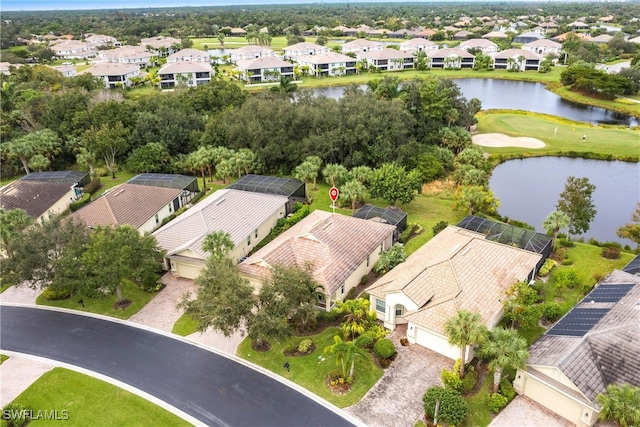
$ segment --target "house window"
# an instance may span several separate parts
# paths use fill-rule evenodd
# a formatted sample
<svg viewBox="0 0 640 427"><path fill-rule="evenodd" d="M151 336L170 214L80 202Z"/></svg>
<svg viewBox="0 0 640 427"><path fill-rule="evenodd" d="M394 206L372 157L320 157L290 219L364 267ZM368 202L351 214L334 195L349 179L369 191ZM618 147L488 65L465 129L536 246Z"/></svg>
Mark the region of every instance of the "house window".
<svg viewBox="0 0 640 427"><path fill-rule="evenodd" d="M157 225L159 222L159 216L156 212L155 217L155 221Z"/></svg>
<svg viewBox="0 0 640 427"><path fill-rule="evenodd" d="M367 256L366 262L366 266L369 267L370 265L370 256Z"/></svg>
<svg viewBox="0 0 640 427"><path fill-rule="evenodd" d="M385 301L380 299L376 299L376 311L383 313L385 312Z"/></svg>
<svg viewBox="0 0 640 427"><path fill-rule="evenodd" d="M255 229L254 236L257 240L258 237L258 229Z"/></svg>
<svg viewBox="0 0 640 427"><path fill-rule="evenodd" d="M171 214L172 211L172 205L170 202L168 205L168 209Z"/></svg>
<svg viewBox="0 0 640 427"><path fill-rule="evenodd" d="M345 286L344 283L341 287L341 294L344 294L345 290Z"/></svg>
<svg viewBox="0 0 640 427"><path fill-rule="evenodd" d="M251 238L250 234L247 238L247 246L250 246L251 244Z"/></svg>
<svg viewBox="0 0 640 427"><path fill-rule="evenodd" d="M396 306L395 313L396 316L401 316L403 313L403 307L401 306Z"/></svg>

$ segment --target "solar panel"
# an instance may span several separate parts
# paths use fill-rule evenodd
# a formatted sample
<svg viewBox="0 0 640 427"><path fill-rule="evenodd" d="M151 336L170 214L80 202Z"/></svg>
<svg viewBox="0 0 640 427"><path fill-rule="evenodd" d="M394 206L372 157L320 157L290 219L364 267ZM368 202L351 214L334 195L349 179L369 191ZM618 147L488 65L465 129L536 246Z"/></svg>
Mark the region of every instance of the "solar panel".
<svg viewBox="0 0 640 427"><path fill-rule="evenodd" d="M602 284L590 292L582 301L588 303L592 301L596 303L616 303L623 297L633 288L634 284Z"/></svg>
<svg viewBox="0 0 640 427"><path fill-rule="evenodd" d="M579 337L583 336L595 326L609 310L609 308L575 308L570 311L555 325L545 334L549 335L572 336Z"/></svg>

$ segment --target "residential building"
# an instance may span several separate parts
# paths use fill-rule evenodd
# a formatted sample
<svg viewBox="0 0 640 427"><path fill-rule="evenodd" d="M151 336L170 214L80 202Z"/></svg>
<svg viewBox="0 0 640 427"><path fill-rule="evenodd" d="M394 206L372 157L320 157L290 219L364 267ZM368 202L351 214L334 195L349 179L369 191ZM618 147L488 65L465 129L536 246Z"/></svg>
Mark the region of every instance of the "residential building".
<svg viewBox="0 0 640 427"><path fill-rule="evenodd" d="M636 37L635 37L628 40L628 41L633 43L640 44L640 36Z"/></svg>
<svg viewBox="0 0 640 427"><path fill-rule="evenodd" d="M588 41L591 39L589 35L585 33L568 32L556 36L551 39L557 42L564 42L567 38L569 35L573 35L584 41Z"/></svg>
<svg viewBox="0 0 640 427"><path fill-rule="evenodd" d="M108 46L117 46L120 44L116 38L111 36L105 35L96 34L92 34L85 37L85 41L94 45L97 47Z"/></svg>
<svg viewBox="0 0 640 427"><path fill-rule="evenodd" d="M378 223L352 217L316 210L252 255L238 265L239 272L245 277L258 289L273 267L277 265L304 267L310 264L313 276L322 289L318 296L318 305L328 311L339 301L344 300L350 290L358 285L363 277L369 273L379 258L381 251L390 248L395 227L388 224Z"/></svg>
<svg viewBox="0 0 640 427"><path fill-rule="evenodd" d="M306 66L308 69L307 74L317 76L315 77L328 76L336 76L348 74L353 74L357 72L357 65L358 61L354 58L334 52L330 52L325 54L301 56L297 58L298 65L304 70Z"/></svg>
<svg viewBox="0 0 640 427"><path fill-rule="evenodd" d="M75 77L77 74L77 70L75 66L73 65L60 65L56 66L49 66L49 67L58 71L65 77Z"/></svg>
<svg viewBox="0 0 640 427"><path fill-rule="evenodd" d="M248 191L263 194L268 194L287 197L288 200L286 214L292 213L295 203L306 203L306 186L305 182L290 178L276 177L264 175L247 174L242 177L226 188L231 190Z"/></svg>
<svg viewBox="0 0 640 427"><path fill-rule="evenodd" d="M105 88L112 88L126 86L132 86L132 82L131 79L135 77L141 77L139 65L114 63L103 63L99 64L96 64L81 72L80 74L90 74L104 81Z"/></svg>
<svg viewBox="0 0 640 427"><path fill-rule="evenodd" d="M205 198L169 223L153 233L160 247L166 250L164 265L165 269L180 277L192 279L198 276L209 254L202 249L202 242L207 235L216 231L221 231L229 234L234 245L229 257L236 262L248 255L259 242L276 226L277 220L285 216L287 197L262 194L244 191L223 189Z"/></svg>
<svg viewBox="0 0 640 427"><path fill-rule="evenodd" d="M429 68L441 68L445 69L466 68L473 68L475 61L475 56L463 49L457 48L446 48L441 50L427 52L427 56L429 57Z"/></svg>
<svg viewBox="0 0 640 427"><path fill-rule="evenodd" d="M543 22L539 24L539 27L543 28L545 33L546 34L553 33L557 31L559 27L557 23L553 22Z"/></svg>
<svg viewBox="0 0 640 427"><path fill-rule="evenodd" d="M589 25L584 22L576 21L573 22L566 25L574 31L587 30L589 29Z"/></svg>
<svg viewBox="0 0 640 427"><path fill-rule="evenodd" d="M590 41L594 43L605 44L609 43L614 37L608 34L602 34L600 35L595 37L591 37Z"/></svg>
<svg viewBox="0 0 640 427"><path fill-rule="evenodd" d="M452 35L452 40L466 40L471 36L474 34L469 31L465 30L461 30L463 31L459 31L455 32L453 36Z"/></svg>
<svg viewBox="0 0 640 427"><path fill-rule="evenodd" d="M408 52L404 52L390 48L385 48L380 50L364 52L360 52L356 55L359 60L363 60L367 62L369 68L373 68L382 71L400 71L406 69L414 68L414 61L415 59L412 53Z"/></svg>
<svg viewBox="0 0 640 427"><path fill-rule="evenodd" d="M63 40L58 43L50 45L50 49L54 52L55 56L59 58L70 59L86 59L95 56L97 52L94 45L90 43L73 40Z"/></svg>
<svg viewBox="0 0 640 427"><path fill-rule="evenodd" d="M250 45L248 46L244 46L240 48L231 50L229 56L231 62L237 62L243 60L254 59L264 57L278 57L277 53L273 50L265 47L254 45Z"/></svg>
<svg viewBox="0 0 640 427"><path fill-rule="evenodd" d="M154 54L150 52L143 46L122 46L114 49L98 51L97 60L95 61L127 64L135 64L141 68L150 66Z"/></svg>
<svg viewBox="0 0 640 427"><path fill-rule="evenodd" d="M399 29L401 30L391 31L386 35L390 38L397 38L410 39L415 37L418 32L418 31L407 29Z"/></svg>
<svg viewBox="0 0 640 427"><path fill-rule="evenodd" d="M487 33L482 36L483 39L507 39L508 35L504 32L500 31L492 31L488 33Z"/></svg>
<svg viewBox="0 0 640 427"><path fill-rule="evenodd" d="M19 68L24 65L22 64L15 64L7 62L0 62L0 74L9 75L11 74L11 67L15 68L15 69Z"/></svg>
<svg viewBox="0 0 640 427"><path fill-rule="evenodd" d="M357 39L352 41L345 43L341 46L341 50L343 54L352 53L366 52L373 51L382 50L384 46L381 42L375 42L363 39Z"/></svg>
<svg viewBox="0 0 640 427"><path fill-rule="evenodd" d="M260 57L255 59L239 60L236 65L242 79L248 83L276 81L280 79L280 76L294 78L294 65L277 57Z"/></svg>
<svg viewBox="0 0 640 427"><path fill-rule="evenodd" d="M521 34L514 36L513 41L515 43L521 43L525 44L530 43L543 38L543 36L537 33L533 32L526 32Z"/></svg>
<svg viewBox="0 0 640 427"><path fill-rule="evenodd" d="M169 216L182 206L181 199L182 189L164 188L125 183L111 189L73 214L72 218L80 221L90 228L101 226L117 227L123 225L129 225L136 229L142 234L146 232L151 232L160 226L163 219Z"/></svg>
<svg viewBox="0 0 640 427"><path fill-rule="evenodd" d="M157 54L158 56L165 57L174 53L177 49L173 48L181 45L181 40L172 37L156 36L157 37L143 38L141 39L140 46L145 47L149 51Z"/></svg>
<svg viewBox="0 0 640 427"><path fill-rule="evenodd" d="M159 86L163 89L173 88L177 86L184 85L190 87L194 87L209 83L214 72L212 67L209 63L201 62L175 62L166 64L157 72L160 79Z"/></svg>
<svg viewBox="0 0 640 427"><path fill-rule="evenodd" d="M230 31L230 35L234 37L242 37L246 36L247 32L244 29L235 27L237 28L231 28Z"/></svg>
<svg viewBox="0 0 640 427"><path fill-rule="evenodd" d="M541 39L526 44L522 46L522 49L536 53L545 56L550 54L553 55L559 55L562 49L562 44L546 39Z"/></svg>
<svg viewBox="0 0 640 427"><path fill-rule="evenodd" d="M640 320L638 309L640 298L640 277L627 268L622 271L616 269L602 281L572 309L531 346L530 355L525 368L517 371L514 387L519 394L526 396L578 426L593 426L598 420L601 408L596 399L599 393L605 393L607 385L627 383L640 388Z"/></svg>
<svg viewBox="0 0 640 427"><path fill-rule="evenodd" d="M460 348L449 344L444 324L460 310L478 312L487 328L495 327L502 318L505 293L514 283L532 278L537 265L543 255L489 239L485 234L454 226L448 226L391 271L379 279L368 289L372 307L386 328L393 330L398 324L407 324L407 339L412 343L421 345L455 360L460 357ZM473 352L469 348L468 357Z"/></svg>
<svg viewBox="0 0 640 427"><path fill-rule="evenodd" d="M283 55L285 59L298 59L298 57L314 55L326 54L332 51L330 48L312 43L306 42L302 42L283 48Z"/></svg>
<svg viewBox="0 0 640 427"><path fill-rule="evenodd" d="M483 54L488 55L494 53L498 51L498 46L494 43L487 39L481 39L470 39L461 43L458 47L468 51L472 49L481 51Z"/></svg>
<svg viewBox="0 0 640 427"><path fill-rule="evenodd" d="M425 29L421 31L420 31L415 34L415 37L418 37L427 39L431 37L435 34L437 33L437 31L432 29Z"/></svg>
<svg viewBox="0 0 640 427"><path fill-rule="evenodd" d="M400 51L412 53L421 52L419 51L425 52L439 49L438 48L438 45L430 41L420 37L416 37L401 43L400 43L399 47Z"/></svg>
<svg viewBox="0 0 640 427"><path fill-rule="evenodd" d="M194 49L188 48L190 49L183 49L168 56L167 59L167 63L188 62L200 62L208 64L211 62L211 56L208 52L200 50Z"/></svg>
<svg viewBox="0 0 640 427"><path fill-rule="evenodd" d="M544 57L541 55L531 51L520 49L509 49L496 53L493 57L493 68L496 69L514 70L525 71L539 71Z"/></svg>

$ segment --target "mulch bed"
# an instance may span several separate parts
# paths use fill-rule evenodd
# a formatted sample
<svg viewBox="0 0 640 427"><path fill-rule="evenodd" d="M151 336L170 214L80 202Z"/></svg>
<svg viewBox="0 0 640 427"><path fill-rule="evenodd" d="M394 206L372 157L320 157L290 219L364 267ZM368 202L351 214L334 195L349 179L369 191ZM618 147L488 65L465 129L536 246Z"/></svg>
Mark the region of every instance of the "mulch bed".
<svg viewBox="0 0 640 427"><path fill-rule="evenodd" d="M339 383L335 385L333 385L332 386L330 377L326 377L326 383L330 390L335 394L341 395L346 393L350 391L351 387L350 383L349 385L345 380L345 382L341 384Z"/></svg>
<svg viewBox="0 0 640 427"><path fill-rule="evenodd" d="M285 349L283 353L286 355L284 356L293 357L305 356L314 352L316 348L316 344L312 343L308 351L306 352L301 352L296 349L295 351L289 351Z"/></svg>
<svg viewBox="0 0 640 427"><path fill-rule="evenodd" d="M296 331L296 336L309 336L317 334L323 331L327 328L333 326L339 326L342 321L341 317L333 321L325 321L319 320L314 328L303 331Z"/></svg>
<svg viewBox="0 0 640 427"><path fill-rule="evenodd" d="M125 300L117 301L114 305L114 309L118 310L119 309L123 310L123 311L131 305L131 301L127 299L123 299Z"/></svg>
<svg viewBox="0 0 640 427"><path fill-rule="evenodd" d="M263 341L261 345L258 345L256 341L252 342L252 348L254 351L261 352L265 352L270 350L271 346L269 342L265 341Z"/></svg>

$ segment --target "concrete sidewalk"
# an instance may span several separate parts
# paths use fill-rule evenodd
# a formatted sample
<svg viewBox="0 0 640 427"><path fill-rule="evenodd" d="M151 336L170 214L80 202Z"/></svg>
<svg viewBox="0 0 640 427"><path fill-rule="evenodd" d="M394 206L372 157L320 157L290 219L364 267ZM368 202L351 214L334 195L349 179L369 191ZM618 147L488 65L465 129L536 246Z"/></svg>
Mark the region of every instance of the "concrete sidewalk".
<svg viewBox="0 0 640 427"><path fill-rule="evenodd" d="M0 365L0 407L4 407L11 402L45 373L52 369L54 365L16 356L12 356Z"/></svg>
<svg viewBox="0 0 640 427"><path fill-rule="evenodd" d="M0 303L11 303L24 304L35 305L37 297L42 293L42 290L37 289L33 289L25 285L20 286L12 286L10 287L0 294Z"/></svg>

